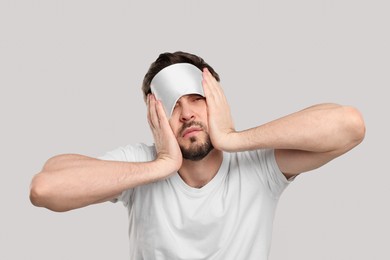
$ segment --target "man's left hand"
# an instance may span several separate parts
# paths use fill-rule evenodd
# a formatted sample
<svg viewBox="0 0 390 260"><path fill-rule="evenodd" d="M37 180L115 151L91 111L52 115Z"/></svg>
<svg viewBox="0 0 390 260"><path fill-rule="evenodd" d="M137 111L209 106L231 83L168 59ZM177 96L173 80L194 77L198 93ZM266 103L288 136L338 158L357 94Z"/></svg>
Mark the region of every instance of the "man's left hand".
<svg viewBox="0 0 390 260"><path fill-rule="evenodd" d="M208 112L208 116L209 132L212 144L216 149L224 151L231 151L235 150L234 143L234 138L237 134L235 130L228 103L222 88L219 83L212 75L207 68L203 68L203 79L202 83L206 99Z"/></svg>

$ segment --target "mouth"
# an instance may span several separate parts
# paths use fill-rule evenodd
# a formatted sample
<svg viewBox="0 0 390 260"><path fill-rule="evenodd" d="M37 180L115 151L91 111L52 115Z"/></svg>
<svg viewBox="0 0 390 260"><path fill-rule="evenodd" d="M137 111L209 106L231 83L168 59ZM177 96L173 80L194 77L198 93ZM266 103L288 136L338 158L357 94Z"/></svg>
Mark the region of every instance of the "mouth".
<svg viewBox="0 0 390 260"><path fill-rule="evenodd" d="M190 137L197 134L198 132L202 131L202 128L201 128L197 126L193 126L191 127L190 127L184 130L183 135L182 133L182 137L187 138L185 137Z"/></svg>

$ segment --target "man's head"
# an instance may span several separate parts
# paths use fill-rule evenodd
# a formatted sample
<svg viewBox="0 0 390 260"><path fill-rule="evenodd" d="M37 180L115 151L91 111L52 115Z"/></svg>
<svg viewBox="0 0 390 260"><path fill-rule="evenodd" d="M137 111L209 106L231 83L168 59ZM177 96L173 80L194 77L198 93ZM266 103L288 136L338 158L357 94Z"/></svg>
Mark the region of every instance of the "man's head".
<svg viewBox="0 0 390 260"><path fill-rule="evenodd" d="M156 95L158 91L161 97L170 93L163 93L172 91L169 87L176 88L180 88L182 83L187 84L195 84L189 88L194 92L188 92L181 90L182 94L175 93L174 102L168 106L170 111L166 111L168 115L170 125L175 135L182 152L183 158L196 161L204 158L213 148L208 131L207 110L206 100L198 90L202 88L201 84L203 68L207 68L218 81L220 80L218 75L211 66L206 63L203 59L195 55L183 52L177 52L173 53L163 53L158 58L150 67L144 78L142 89L145 99L148 94L153 92ZM182 75L187 78L182 81L178 76L178 82L175 82L176 76L174 75ZM177 63L188 63L182 65ZM151 87L152 81L154 85ZM193 86L197 84L201 86ZM166 99L171 101L171 98ZM189 86L182 86L185 88Z"/></svg>

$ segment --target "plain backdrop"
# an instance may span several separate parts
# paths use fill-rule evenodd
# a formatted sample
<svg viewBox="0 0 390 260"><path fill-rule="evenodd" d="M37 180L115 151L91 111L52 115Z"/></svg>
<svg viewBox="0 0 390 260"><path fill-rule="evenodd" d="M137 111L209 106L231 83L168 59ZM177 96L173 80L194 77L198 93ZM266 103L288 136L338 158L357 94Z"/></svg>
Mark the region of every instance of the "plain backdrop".
<svg viewBox="0 0 390 260"><path fill-rule="evenodd" d="M256 126L317 103L332 102L358 107L365 119L367 132L364 142L352 151L317 170L301 175L288 188L281 197L275 220L270 260L389 260L390 220L389 123L390 49L390 3L385 0L276 0L145 0L141 1L127 0L108 1L98 0L0 0L0 74L1 166L0 197L0 259L10 260L128 259L127 213L122 204L104 203L65 213L56 213L32 206L29 200L29 187L31 179L51 156L63 153L77 153L96 157L119 146L141 142L151 144L153 140L145 116L146 111L140 88L143 77L150 64L161 52L181 50L200 55L220 73L222 86L229 101L236 127L240 130Z"/></svg>

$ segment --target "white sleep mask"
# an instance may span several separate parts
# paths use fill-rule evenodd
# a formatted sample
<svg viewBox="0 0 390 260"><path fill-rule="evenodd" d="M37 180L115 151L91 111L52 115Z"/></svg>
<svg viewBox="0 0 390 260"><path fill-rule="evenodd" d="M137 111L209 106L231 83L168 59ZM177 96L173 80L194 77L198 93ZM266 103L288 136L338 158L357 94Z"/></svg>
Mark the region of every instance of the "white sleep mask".
<svg viewBox="0 0 390 260"><path fill-rule="evenodd" d="M198 94L204 96L203 88L202 83L203 78L202 75L202 71L197 67L191 64L187 63L177 63L166 67L155 75L151 82L151 90L157 99L161 101L165 109L166 114L169 119L173 112L175 105L179 98L185 95L192 94Z"/></svg>

